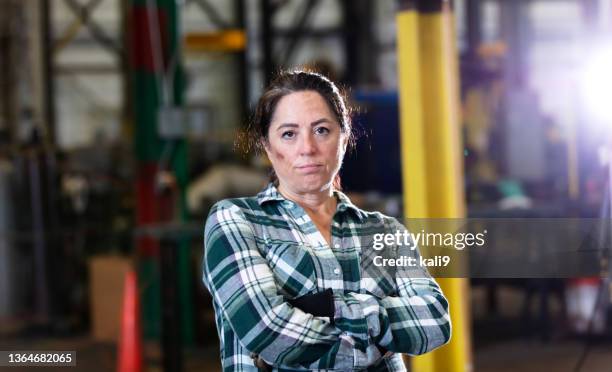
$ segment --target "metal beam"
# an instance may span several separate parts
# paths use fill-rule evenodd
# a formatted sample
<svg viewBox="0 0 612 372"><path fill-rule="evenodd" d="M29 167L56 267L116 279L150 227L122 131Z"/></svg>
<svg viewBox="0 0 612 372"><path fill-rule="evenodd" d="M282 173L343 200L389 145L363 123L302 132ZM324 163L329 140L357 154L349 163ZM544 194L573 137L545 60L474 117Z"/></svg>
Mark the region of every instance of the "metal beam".
<svg viewBox="0 0 612 372"><path fill-rule="evenodd" d="M268 86L276 69L276 65L273 56L274 35L273 32L273 15L275 8L270 0L260 0L260 19L261 39L263 56L262 65L262 69L264 85Z"/></svg>
<svg viewBox="0 0 612 372"><path fill-rule="evenodd" d="M54 71L57 74L65 75L76 74L99 75L117 74L117 73L121 72L120 66L109 64L69 64L63 63L65 64L59 64L55 66Z"/></svg>
<svg viewBox="0 0 612 372"><path fill-rule="evenodd" d="M84 20L89 17L89 14L100 4L102 0L91 0L90 2L83 6L82 10L80 13L85 16L79 17L77 16L73 21L66 29L59 38L55 45L55 52L58 52L69 44L71 40L75 38L84 23Z"/></svg>
<svg viewBox="0 0 612 372"><path fill-rule="evenodd" d="M92 37L99 43L107 49L120 56L122 51L118 42L108 35L104 29L95 22L91 17L91 12L95 6L97 6L100 0L92 0L84 6L79 5L75 0L63 0L68 7L80 21L83 24L88 28Z"/></svg>
<svg viewBox="0 0 612 372"><path fill-rule="evenodd" d="M248 119L250 102L249 101L250 86L249 75L249 67L247 54L248 43L245 44L244 48L238 52L237 59L237 71L239 90L239 94L238 98L241 111L241 124L246 125ZM243 30L244 34L248 35L245 4L245 0L234 0L234 5L235 21L237 28Z"/></svg>
<svg viewBox="0 0 612 372"><path fill-rule="evenodd" d="M41 23L40 27L42 35L41 36L42 44L44 93L45 111L45 127L46 131L45 135L48 143L52 144L56 144L56 117L55 94L54 65L53 45L51 4L51 0L41 0Z"/></svg>
<svg viewBox="0 0 612 372"><path fill-rule="evenodd" d="M282 65L287 65L290 61L294 53L296 48L300 43L303 39L303 32L306 28L306 25L312 13L318 4L320 0L309 0L304 3L304 5L292 23L296 25L292 31L293 36L289 40L282 61Z"/></svg>
<svg viewBox="0 0 612 372"><path fill-rule="evenodd" d="M217 10L206 0L188 0L187 4L191 3L195 3L215 26L221 29L231 28L231 24L223 19Z"/></svg>
<svg viewBox="0 0 612 372"><path fill-rule="evenodd" d="M511 89L525 86L528 79L527 57L528 55L530 28L529 17L525 17L525 9L528 4L526 0L521 1L504 1L500 2L501 30L503 37L507 42L508 50L507 54L510 58L505 65L505 73L508 86Z"/></svg>
<svg viewBox="0 0 612 372"><path fill-rule="evenodd" d="M481 24L480 26L481 18L481 0L466 0L465 24L467 25L467 32L468 50L471 52L475 52L480 44L481 42Z"/></svg>
<svg viewBox="0 0 612 372"><path fill-rule="evenodd" d="M322 27L314 29L310 28L302 30L298 35L295 29L291 28L274 28L274 36L278 38L293 38L298 37L320 39L327 38L340 35L344 32L344 27L338 27L333 26L329 27Z"/></svg>
<svg viewBox="0 0 612 372"><path fill-rule="evenodd" d="M9 1L3 8L2 12L0 12L0 71L3 71L0 75L0 134L7 137L5 142L9 143L13 142L16 118L16 104L15 100L18 95L14 94L16 75L14 71L16 65L13 63L14 37L9 20L14 14L16 6L13 2ZM5 143L0 143L3 147Z"/></svg>
<svg viewBox="0 0 612 372"><path fill-rule="evenodd" d="M345 63L344 84L353 85L357 83L360 68L358 48L359 41L357 35L357 29L354 23L356 20L354 5L355 7L354 0L341 0L343 19L344 43Z"/></svg>
<svg viewBox="0 0 612 372"><path fill-rule="evenodd" d="M375 83L376 77L376 61L378 44L374 41L373 36L372 27L370 19L373 13L373 2L370 0L342 0L341 3L343 10L343 24L344 48L346 59L346 67L345 71L344 82L350 85Z"/></svg>

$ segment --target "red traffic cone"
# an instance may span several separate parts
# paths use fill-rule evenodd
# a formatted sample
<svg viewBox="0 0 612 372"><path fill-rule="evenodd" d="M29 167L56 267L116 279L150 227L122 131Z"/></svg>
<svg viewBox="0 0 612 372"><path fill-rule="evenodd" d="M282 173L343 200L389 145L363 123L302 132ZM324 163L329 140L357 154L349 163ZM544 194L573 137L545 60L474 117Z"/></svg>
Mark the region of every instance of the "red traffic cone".
<svg viewBox="0 0 612 372"><path fill-rule="evenodd" d="M126 275L125 279L123 303L121 315L121 320L120 339L118 345L118 357L117 372L142 372L142 347L140 323L140 315L139 296L137 282L137 278L134 270L130 270Z"/></svg>

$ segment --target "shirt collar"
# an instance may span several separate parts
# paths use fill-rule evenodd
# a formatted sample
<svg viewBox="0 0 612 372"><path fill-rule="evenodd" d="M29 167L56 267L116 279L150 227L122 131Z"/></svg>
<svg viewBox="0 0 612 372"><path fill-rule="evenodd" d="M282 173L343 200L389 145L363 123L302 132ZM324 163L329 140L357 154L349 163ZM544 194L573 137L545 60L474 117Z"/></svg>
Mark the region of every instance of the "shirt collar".
<svg viewBox="0 0 612 372"><path fill-rule="evenodd" d="M267 202L276 201L288 201L278 190L274 183L270 182L261 192L257 194L256 198L259 205L262 205ZM348 209L352 210L356 216L360 219L363 217L363 212L351 202L349 198L345 194L338 190L334 190L334 195L338 198L337 211L344 212Z"/></svg>
<svg viewBox="0 0 612 372"><path fill-rule="evenodd" d="M286 199L280 193L274 184L274 183L270 182L262 191L257 194L257 202L261 205L269 201L282 201Z"/></svg>

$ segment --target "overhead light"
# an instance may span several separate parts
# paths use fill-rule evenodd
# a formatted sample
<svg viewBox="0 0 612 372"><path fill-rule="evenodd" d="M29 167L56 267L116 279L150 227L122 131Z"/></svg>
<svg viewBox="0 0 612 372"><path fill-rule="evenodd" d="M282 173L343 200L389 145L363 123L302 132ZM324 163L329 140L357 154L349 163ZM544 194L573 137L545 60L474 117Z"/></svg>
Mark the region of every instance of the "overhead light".
<svg viewBox="0 0 612 372"><path fill-rule="evenodd" d="M612 126L612 46L595 49L584 65L582 79L582 94L585 106L589 114L596 120L601 121Z"/></svg>

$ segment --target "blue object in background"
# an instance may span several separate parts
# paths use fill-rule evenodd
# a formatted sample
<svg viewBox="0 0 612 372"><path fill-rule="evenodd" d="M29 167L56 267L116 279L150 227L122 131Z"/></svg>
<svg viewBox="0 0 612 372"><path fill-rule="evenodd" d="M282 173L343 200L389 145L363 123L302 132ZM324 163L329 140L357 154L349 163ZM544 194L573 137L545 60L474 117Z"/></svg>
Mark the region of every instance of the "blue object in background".
<svg viewBox="0 0 612 372"><path fill-rule="evenodd" d="M352 97L354 103L359 109L359 113L353 116L354 124L358 137L355 151L347 153L341 173L343 186L346 191L362 192L371 191L377 191L388 194L402 194L400 154L398 97L397 92L384 92L356 91Z"/></svg>

